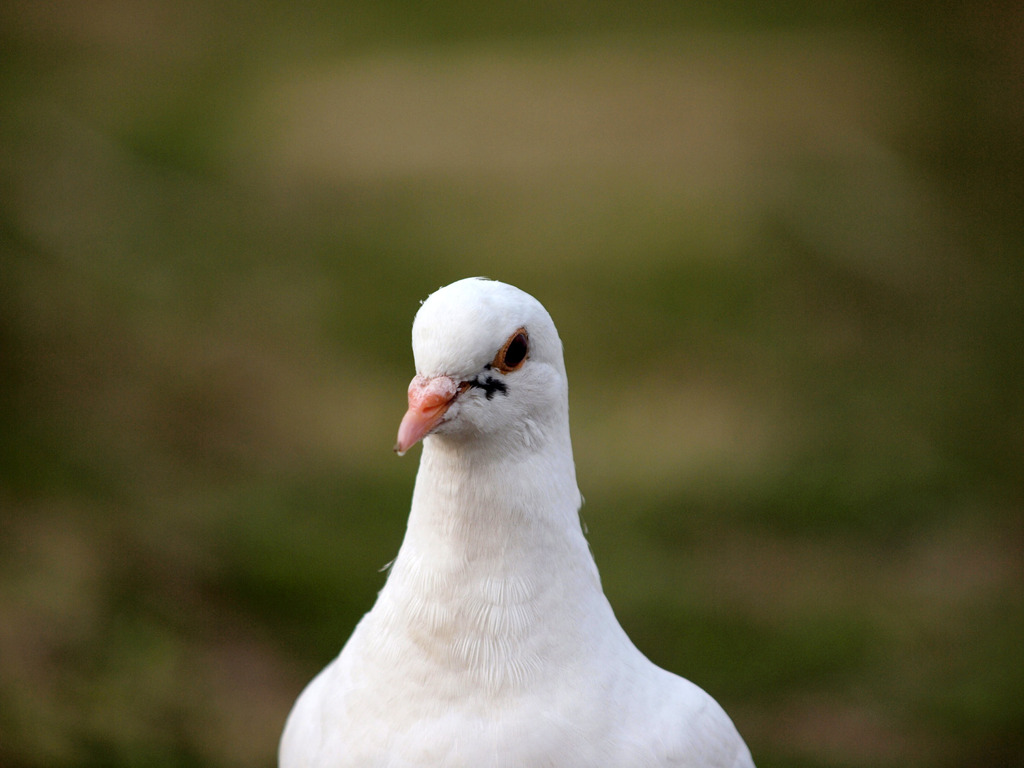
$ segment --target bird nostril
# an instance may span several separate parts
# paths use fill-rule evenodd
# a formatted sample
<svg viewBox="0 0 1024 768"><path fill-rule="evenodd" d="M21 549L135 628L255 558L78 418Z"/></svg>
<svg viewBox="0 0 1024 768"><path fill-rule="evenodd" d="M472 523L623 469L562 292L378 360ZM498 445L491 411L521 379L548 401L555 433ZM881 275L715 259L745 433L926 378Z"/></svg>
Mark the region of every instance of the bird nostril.
<svg viewBox="0 0 1024 768"><path fill-rule="evenodd" d="M459 393L465 389L465 385L460 385L450 378L446 376L428 377L418 374L410 384L408 392L409 407L425 412L437 410L451 402Z"/></svg>

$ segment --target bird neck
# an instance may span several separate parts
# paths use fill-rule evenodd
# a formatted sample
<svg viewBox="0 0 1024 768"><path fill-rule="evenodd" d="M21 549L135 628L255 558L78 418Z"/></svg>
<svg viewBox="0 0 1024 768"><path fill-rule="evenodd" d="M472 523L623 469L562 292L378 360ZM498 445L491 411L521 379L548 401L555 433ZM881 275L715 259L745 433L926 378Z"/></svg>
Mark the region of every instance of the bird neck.
<svg viewBox="0 0 1024 768"><path fill-rule="evenodd" d="M478 446L476 450L442 435L425 440L403 551L408 547L442 567L463 564L475 568L507 570L521 563L533 569L530 555L548 554L566 556L575 544L584 543L578 515L580 499L567 429L564 435L557 434L526 449L506 450Z"/></svg>
<svg viewBox="0 0 1024 768"><path fill-rule="evenodd" d="M563 439L500 460L434 436L425 443L405 539L373 613L381 631L375 636L392 638L387 657L417 658L425 669L448 674L493 689L520 688L544 674L539 658L550 664L564 663L595 635L595 617L614 624L578 515L580 500L567 433Z"/></svg>

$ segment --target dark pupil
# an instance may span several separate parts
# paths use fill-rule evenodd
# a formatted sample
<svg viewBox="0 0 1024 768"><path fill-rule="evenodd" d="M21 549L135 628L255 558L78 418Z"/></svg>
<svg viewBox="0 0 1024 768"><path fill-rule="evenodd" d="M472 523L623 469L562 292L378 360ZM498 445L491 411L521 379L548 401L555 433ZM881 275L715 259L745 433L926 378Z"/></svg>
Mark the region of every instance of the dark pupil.
<svg viewBox="0 0 1024 768"><path fill-rule="evenodd" d="M522 362L527 353L527 340L523 334L517 334L509 344L506 350L504 360L505 365L510 368L514 368Z"/></svg>

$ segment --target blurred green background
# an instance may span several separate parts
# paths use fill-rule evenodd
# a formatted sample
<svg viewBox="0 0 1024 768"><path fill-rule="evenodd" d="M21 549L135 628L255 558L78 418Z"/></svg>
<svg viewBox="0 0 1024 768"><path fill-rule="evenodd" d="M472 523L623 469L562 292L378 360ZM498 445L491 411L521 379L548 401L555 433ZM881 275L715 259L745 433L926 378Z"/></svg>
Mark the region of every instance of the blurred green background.
<svg viewBox="0 0 1024 768"><path fill-rule="evenodd" d="M0 10L0 766L19 768L89 766L272 766L283 719L303 685L335 655L379 589L402 536L419 451L399 460L390 451L413 371L408 331L419 300L448 281L479 273L520 285L547 305L566 343L576 457L591 544L617 615L644 653L708 689L734 718L760 766L1021 766L1024 752L1024 396L1024 7L1017 3L540 3L256 2L161 0L48 3L8 0Z"/></svg>

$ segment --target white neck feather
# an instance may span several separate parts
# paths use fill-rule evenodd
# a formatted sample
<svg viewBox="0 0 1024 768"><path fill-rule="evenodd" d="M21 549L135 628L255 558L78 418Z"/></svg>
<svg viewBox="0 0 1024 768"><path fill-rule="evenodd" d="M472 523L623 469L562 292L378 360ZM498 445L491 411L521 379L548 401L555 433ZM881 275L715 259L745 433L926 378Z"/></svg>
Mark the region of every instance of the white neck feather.
<svg viewBox="0 0 1024 768"><path fill-rule="evenodd" d="M483 567L533 569L533 563L524 564L520 558L539 548L548 552L582 540L578 515L580 498L567 434L563 440L549 440L528 450L514 452L474 450L442 435L425 440L403 549L429 547L431 559L455 558Z"/></svg>
<svg viewBox="0 0 1024 768"><path fill-rule="evenodd" d="M405 638L391 653L420 659L425 673L470 678L474 684L490 690L518 688L545 674L547 665L571 663L567 657L595 640L595 621L609 620L617 627L601 589L596 567L580 527L578 512L580 502L566 423L565 429L517 453L469 449L444 436L429 437L424 445L406 537L373 613L383 635Z"/></svg>

